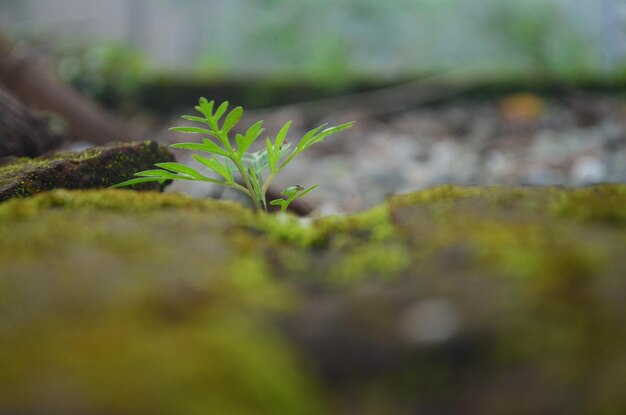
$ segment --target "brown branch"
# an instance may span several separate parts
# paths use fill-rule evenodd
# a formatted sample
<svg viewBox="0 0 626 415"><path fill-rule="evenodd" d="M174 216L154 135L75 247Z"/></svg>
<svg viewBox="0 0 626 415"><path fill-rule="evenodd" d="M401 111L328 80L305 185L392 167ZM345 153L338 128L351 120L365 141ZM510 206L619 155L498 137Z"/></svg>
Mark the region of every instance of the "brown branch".
<svg viewBox="0 0 626 415"><path fill-rule="evenodd" d="M137 140L142 138L127 122L102 109L70 87L61 83L52 76L45 59L27 48L23 43L14 44L0 32L0 82L24 103L56 113L63 117L68 124L68 137L73 140L81 140L97 144L103 144L113 141L124 141Z"/></svg>
<svg viewBox="0 0 626 415"><path fill-rule="evenodd" d="M9 156L24 157L36 157L60 145L63 140L62 136L51 131L45 117L30 109L5 90L0 85L0 158Z"/></svg>

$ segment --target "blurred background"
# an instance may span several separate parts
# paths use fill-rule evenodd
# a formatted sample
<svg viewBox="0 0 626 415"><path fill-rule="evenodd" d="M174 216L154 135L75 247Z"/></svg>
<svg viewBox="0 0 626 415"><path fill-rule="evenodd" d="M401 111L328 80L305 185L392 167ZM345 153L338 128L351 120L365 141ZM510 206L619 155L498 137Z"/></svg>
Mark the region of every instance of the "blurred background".
<svg viewBox="0 0 626 415"><path fill-rule="evenodd" d="M19 47L39 57L36 65L133 126L133 133L119 139L156 139L164 142L189 141L166 130L202 96L241 105L249 112L241 127L265 118L268 133L276 132L283 121L294 119L296 134L325 121L333 124L356 119L356 127L316 147L281 176L278 186L321 184L309 197L311 208L322 214L358 211L381 202L388 194L406 192L442 183L497 185L577 185L626 181L626 102L623 95L626 84L626 0L313 0L151 0L0 0L0 29L13 46L7 56L15 56ZM229 197L218 190L177 185L171 187L202 197ZM91 145L89 136L73 136L71 148ZM63 129L63 115L51 110L53 120ZM0 78L11 89L11 79Z"/></svg>

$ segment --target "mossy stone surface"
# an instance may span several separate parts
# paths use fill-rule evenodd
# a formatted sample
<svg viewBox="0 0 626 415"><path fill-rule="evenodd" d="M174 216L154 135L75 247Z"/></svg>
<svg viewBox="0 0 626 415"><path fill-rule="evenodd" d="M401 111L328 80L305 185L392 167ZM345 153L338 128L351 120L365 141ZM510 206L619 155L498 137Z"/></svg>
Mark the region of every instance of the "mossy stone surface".
<svg viewBox="0 0 626 415"><path fill-rule="evenodd" d="M148 141L131 143L114 143L104 146L92 148L78 153L65 152L55 153L45 157L33 158L19 158L8 164L0 166L0 202L16 197L27 197L41 192L59 188L68 189L82 189L105 188L132 178L137 171L149 169L156 163L174 161L174 157L167 148L155 142ZM159 189L157 182L138 185L138 189Z"/></svg>
<svg viewBox="0 0 626 415"><path fill-rule="evenodd" d="M305 221L289 216L258 214L233 203L194 200L180 195L124 190L74 191L59 190L0 204L0 413L233 414L500 414L557 413L580 414L622 414L626 408L626 213L626 186L609 185L582 189L532 188L515 189L442 187L391 198L383 205L362 214Z"/></svg>

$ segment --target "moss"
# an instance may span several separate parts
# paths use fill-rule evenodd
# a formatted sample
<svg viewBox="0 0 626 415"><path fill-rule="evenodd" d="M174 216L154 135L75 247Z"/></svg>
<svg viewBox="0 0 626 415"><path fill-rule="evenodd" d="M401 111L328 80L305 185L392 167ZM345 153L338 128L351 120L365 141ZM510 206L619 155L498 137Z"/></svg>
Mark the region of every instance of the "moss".
<svg viewBox="0 0 626 415"><path fill-rule="evenodd" d="M30 159L19 159L8 165L0 168L0 202L14 197L26 197L40 192L57 188L75 189L98 188L107 187L131 178L135 172L152 167L155 163L174 160L173 155L164 147L154 142L147 141L142 143L121 143L86 150L80 153L57 153L44 158ZM158 189L158 185L153 182L146 185L139 185L139 189Z"/></svg>
<svg viewBox="0 0 626 415"><path fill-rule="evenodd" d="M251 245L255 238L232 229L235 221L255 214L235 204L193 200L183 196L123 190L81 191L60 190L21 200L12 200L0 206L0 263L3 269L0 292L29 292L28 299L0 296L0 309L18 317L1 319L0 328L4 340L0 360L5 377L0 383L0 409L26 413L44 407L51 411L85 413L101 411L120 413L205 413L209 411L238 414L321 413L314 377L307 378L292 347L276 334L269 318L292 308L293 298L288 287L270 279L263 260ZM138 223L130 217L142 217Z"/></svg>
<svg viewBox="0 0 626 415"><path fill-rule="evenodd" d="M429 243L420 245L428 255L446 246L463 245L472 253L477 264L483 267L496 267L510 275L533 278L546 274L556 277L556 269L545 270L561 253L570 253L576 261L562 260L563 266L570 261L576 269L597 269L597 251L602 251L594 239L583 235L589 230L573 228L570 218L595 220L599 218L613 220L625 212L622 207L626 197L623 186L606 186L589 189L521 188L517 189L495 188L463 188L452 186L445 186L410 195L393 198L390 202L392 219L397 226L408 229L410 236L432 235ZM589 266L583 266L584 258L588 258ZM420 220L420 216L428 217L428 221ZM601 246L606 241L601 239Z"/></svg>
<svg viewBox="0 0 626 415"><path fill-rule="evenodd" d="M392 203L396 205L410 205L424 203L430 203L435 202L439 203L443 201L455 201L461 198L475 197L481 195L487 195L490 193L489 189L473 187L463 187L451 185L444 185L435 187L418 192L392 197Z"/></svg>
<svg viewBox="0 0 626 415"><path fill-rule="evenodd" d="M205 414L209 412L235 414L316 414L322 409L311 397L314 386L293 363L289 346L261 323L239 315L235 309L230 314L198 313L192 321L171 323L130 312L90 320L89 324L73 321L39 327L31 326L28 333L12 335L10 340L4 342L0 360L5 378L0 393L1 408L17 413L29 413L42 406L48 411L71 413L88 413L101 412L143 414L165 413L178 414Z"/></svg>
<svg viewBox="0 0 626 415"><path fill-rule="evenodd" d="M285 275L290 275L301 281L325 281L342 286L356 284L364 280L381 278L385 279L397 277L401 271L409 262L406 249L398 239L398 235L389 220L387 207L383 205L369 211L347 217L334 216L321 218L314 220L303 220L292 215L260 215L248 225L261 232L272 242L266 246L266 253ZM310 256L311 249L316 252L315 258ZM381 250L381 243L385 245Z"/></svg>
<svg viewBox="0 0 626 415"><path fill-rule="evenodd" d="M551 209L556 215L575 219L581 221L598 222L608 224L621 224L626 223L626 207L623 202L626 197L626 187L619 185L601 185L569 192L562 192L557 200L552 204Z"/></svg>
<svg viewBox="0 0 626 415"><path fill-rule="evenodd" d="M409 255L406 248L400 244L395 243L382 246L375 244L366 244L353 248L346 252L342 253L328 270L328 277L331 282L343 285L348 284L352 285L361 282L365 279L380 279L397 278L400 274L410 263Z"/></svg>
<svg viewBox="0 0 626 415"><path fill-rule="evenodd" d="M290 215L261 215L236 204L196 200L181 195L123 190L76 191L58 190L0 204L0 368L0 412L37 412L39 408L72 413L352 413L373 404L377 413L458 412L458 407L469 413L620 413L624 406L622 369L626 367L623 299L626 292L623 207L626 203L626 186L613 185L584 189L532 188L464 188L448 186L391 198L379 207L359 215L302 220Z"/></svg>
<svg viewBox="0 0 626 415"><path fill-rule="evenodd" d="M51 208L86 211L113 211L129 213L156 212L166 209L180 209L184 210L233 212L245 218L250 218L254 215L251 211L236 203L211 200L200 200L178 194L161 194L157 192L146 192L140 193L130 190L120 190L108 189L97 191L88 190L84 191L74 191L61 189L55 191L43 193L27 200L12 200L0 205L0 219L9 220L34 216L47 211Z"/></svg>
<svg viewBox="0 0 626 415"><path fill-rule="evenodd" d="M83 152L67 152L55 153L48 157L31 158L25 157L12 160L9 164L0 167L0 186L3 186L12 181L12 178L17 175L25 175L40 170L49 168L54 165L54 161L76 161L87 160L96 158L101 154L101 150L97 149L89 149Z"/></svg>
<svg viewBox="0 0 626 415"><path fill-rule="evenodd" d="M413 257L419 260L413 265L425 271L419 275L435 273L444 292L457 292L448 285L458 275L457 283L466 285L475 278L478 289L464 289L467 296L483 298L486 303L501 304L499 314L492 314L492 318L502 321L502 330L496 338L494 353L501 368L510 364L519 367L521 361L526 362L526 374L531 380L528 387L549 392L558 403L557 408L585 408L584 412L592 412L594 398L586 394L582 400L572 398L585 389L586 379L601 377L593 366L598 361L620 361L618 343L623 338L614 319L618 298L598 300L597 294L610 286L621 291L626 287L624 268L619 246L623 246L623 217L626 197L624 186L613 185L582 189L530 188L516 189L494 188L460 188L448 186L390 200L391 218L410 242ZM537 412L542 405L535 400L526 402L515 399L514 392L500 388L490 392L495 397L478 412L484 413L489 407L510 413L511 408L521 408L520 413ZM614 396L612 413L617 413L622 400ZM499 399L505 400L505 407L492 406ZM489 281L490 286L484 286L481 281ZM606 354L599 358L599 350ZM612 225L604 228L598 225Z"/></svg>

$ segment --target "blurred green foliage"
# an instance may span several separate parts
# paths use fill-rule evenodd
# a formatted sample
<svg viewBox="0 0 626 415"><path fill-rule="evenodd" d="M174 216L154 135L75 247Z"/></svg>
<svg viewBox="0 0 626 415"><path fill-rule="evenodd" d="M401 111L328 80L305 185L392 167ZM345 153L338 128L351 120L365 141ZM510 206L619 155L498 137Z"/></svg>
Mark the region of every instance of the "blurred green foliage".
<svg viewBox="0 0 626 415"><path fill-rule="evenodd" d="M388 3L375 0L347 0L337 3L326 0L317 1L309 0L294 2L271 0L260 2L241 0L216 8L219 15L202 38L202 51L194 72L197 76L249 78L253 77L307 80L313 82L337 84L348 83L356 79L388 79L437 70L442 60L435 51L425 57L420 49L427 47L427 33L436 33L437 20L445 17L445 11L451 5L452 1L431 2L402 0Z"/></svg>
<svg viewBox="0 0 626 415"><path fill-rule="evenodd" d="M144 54L138 50L122 43L103 43L95 46L80 48L62 52L56 60L57 73L61 79L73 85L84 94L91 97L107 106L118 108L130 114L138 109L134 105L138 100L141 83L149 70L147 60Z"/></svg>
<svg viewBox="0 0 626 415"><path fill-rule="evenodd" d="M417 0L344 0L340 2L329 0L245 0L219 1L179 0L137 1L128 15L125 32L113 35L120 41L94 43L99 36L79 38L72 28L50 23L15 24L12 31L23 36L28 26L58 57L59 75L83 92L110 106L133 112L132 103L146 101L142 88L152 89L161 81L199 85L256 84L249 96L256 97L264 93L256 90L256 85L308 85L325 90L345 91L359 84L386 84L462 68L466 78L487 83L520 83L535 81L560 83L575 82L615 81L623 78L626 55L615 48L622 36L626 44L626 34L618 27L607 27L607 7L592 0L577 2L575 6L566 0ZM0 9L29 18L26 8L4 0ZM31 10L43 0L26 0ZM623 0L605 0L614 6ZM238 95L230 90L223 99ZM89 6L85 3L81 12L89 12ZM202 90L191 95L208 94ZM238 103L254 107L247 101ZM157 85L156 97L162 92Z"/></svg>
<svg viewBox="0 0 626 415"><path fill-rule="evenodd" d="M575 7L561 0L447 0L437 1L415 0L397 0L386 2L375 0L345 0L339 3L328 0L306 0L295 2L280 0L253 1L241 0L212 7L217 17L201 33L200 56L194 70L195 75L214 78L235 77L287 78L339 84L357 79L392 79L412 77L484 62L508 76L513 75L518 78L570 78L597 74L602 70L601 57L603 48L601 8L589 2L582 3ZM203 14L198 13L195 24L199 24Z"/></svg>
<svg viewBox="0 0 626 415"><path fill-rule="evenodd" d="M582 78L598 72L601 58L599 48L594 48L593 44L571 17L554 1L538 0L512 1L492 0L483 18L485 35L494 38L504 50L504 64L505 72L523 72L530 78L536 80L562 80Z"/></svg>

